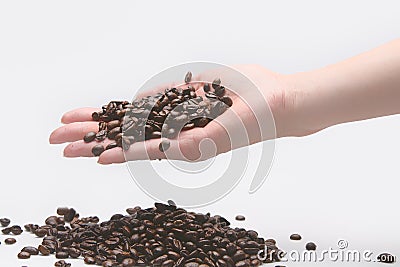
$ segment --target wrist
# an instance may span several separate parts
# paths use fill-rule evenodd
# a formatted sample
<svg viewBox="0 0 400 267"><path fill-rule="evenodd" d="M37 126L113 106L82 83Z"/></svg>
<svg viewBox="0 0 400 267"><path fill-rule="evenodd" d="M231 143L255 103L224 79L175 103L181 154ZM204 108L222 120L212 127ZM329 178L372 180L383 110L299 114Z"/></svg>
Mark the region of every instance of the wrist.
<svg viewBox="0 0 400 267"><path fill-rule="evenodd" d="M275 119L278 137L297 136L304 136L312 134L321 130L327 127L326 117L324 115L324 105L317 100L319 92L320 84L314 77L319 77L311 72L303 72L287 75L281 75L281 80L284 86L283 95L280 107Z"/></svg>

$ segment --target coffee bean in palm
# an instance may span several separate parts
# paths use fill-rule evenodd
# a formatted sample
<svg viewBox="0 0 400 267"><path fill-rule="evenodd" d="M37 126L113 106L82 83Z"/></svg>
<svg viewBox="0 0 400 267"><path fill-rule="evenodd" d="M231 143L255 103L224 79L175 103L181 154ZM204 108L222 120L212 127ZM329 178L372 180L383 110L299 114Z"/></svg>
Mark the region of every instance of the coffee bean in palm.
<svg viewBox="0 0 400 267"><path fill-rule="evenodd" d="M184 79L185 83L190 83L192 78L192 74L189 70L189 72L187 72Z"/></svg>
<svg viewBox="0 0 400 267"><path fill-rule="evenodd" d="M100 156L104 151L105 150L103 145L99 144L92 147L92 152L94 156Z"/></svg>
<svg viewBox="0 0 400 267"><path fill-rule="evenodd" d="M118 147L118 146L116 142L111 142L113 143L108 144L105 149L107 150L112 149Z"/></svg>
<svg viewBox="0 0 400 267"><path fill-rule="evenodd" d="M219 87L215 88L215 94L218 96L222 97L225 93L225 87L223 86L217 86Z"/></svg>
<svg viewBox="0 0 400 267"><path fill-rule="evenodd" d="M6 238L4 241L5 244L10 245L11 245L16 243L16 239L14 238Z"/></svg>
<svg viewBox="0 0 400 267"><path fill-rule="evenodd" d="M11 219L5 218L1 218L0 221L0 225L3 227L7 227L9 226L11 221L9 220Z"/></svg>
<svg viewBox="0 0 400 267"><path fill-rule="evenodd" d="M298 241L302 239L301 235L297 234L292 234L290 237L291 240Z"/></svg>
<svg viewBox="0 0 400 267"><path fill-rule="evenodd" d="M204 127L209 123L209 119L207 118L200 118L196 120L195 119L195 123L194 121L196 127Z"/></svg>
<svg viewBox="0 0 400 267"><path fill-rule="evenodd" d="M203 87L204 92L207 93L211 90L210 85L211 84L205 83Z"/></svg>
<svg viewBox="0 0 400 267"><path fill-rule="evenodd" d="M17 255L19 259L29 259L31 255L27 252L21 252Z"/></svg>
<svg viewBox="0 0 400 267"><path fill-rule="evenodd" d="M96 135L95 137L96 141L103 141L107 136L107 131L105 130L100 130Z"/></svg>
<svg viewBox="0 0 400 267"><path fill-rule="evenodd" d="M231 98L227 96L224 96L220 98L221 101L229 107L231 107L233 104L233 102Z"/></svg>
<svg viewBox="0 0 400 267"><path fill-rule="evenodd" d="M222 81L218 78L217 78L212 82L212 86L214 90L220 86L221 82Z"/></svg>
<svg viewBox="0 0 400 267"><path fill-rule="evenodd" d="M164 140L162 140L159 145L159 150L162 152L164 152L168 150L170 146L170 141L166 139Z"/></svg>
<svg viewBox="0 0 400 267"><path fill-rule="evenodd" d="M92 115L92 119L95 121L99 121L100 117L100 116L99 112L93 112Z"/></svg>
<svg viewBox="0 0 400 267"><path fill-rule="evenodd" d="M88 143L94 141L96 137L96 132L90 132L86 134L83 139L85 143Z"/></svg>
<svg viewBox="0 0 400 267"><path fill-rule="evenodd" d="M315 243L311 242L310 242L306 244L306 250L311 251L315 251L317 247Z"/></svg>

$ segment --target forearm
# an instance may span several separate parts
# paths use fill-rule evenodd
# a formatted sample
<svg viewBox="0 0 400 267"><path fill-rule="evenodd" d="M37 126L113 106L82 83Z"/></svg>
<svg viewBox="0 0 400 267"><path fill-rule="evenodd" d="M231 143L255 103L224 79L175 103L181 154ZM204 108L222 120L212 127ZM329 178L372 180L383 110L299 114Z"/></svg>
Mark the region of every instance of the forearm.
<svg viewBox="0 0 400 267"><path fill-rule="evenodd" d="M291 79L296 80L293 92L289 94L292 98L295 122L293 121L297 130L313 132L336 124L396 114L400 113L400 40L397 40L370 51L344 61L310 72L292 75Z"/></svg>

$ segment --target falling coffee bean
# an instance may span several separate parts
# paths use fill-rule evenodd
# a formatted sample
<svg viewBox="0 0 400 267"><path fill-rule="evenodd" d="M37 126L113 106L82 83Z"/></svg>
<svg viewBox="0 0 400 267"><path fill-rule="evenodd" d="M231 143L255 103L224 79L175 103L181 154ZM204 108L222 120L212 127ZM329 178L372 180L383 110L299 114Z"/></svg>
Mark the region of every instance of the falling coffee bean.
<svg viewBox="0 0 400 267"><path fill-rule="evenodd" d="M162 140L160 144L159 145L159 150L162 152L164 152L168 150L170 146L170 141L168 140Z"/></svg>
<svg viewBox="0 0 400 267"><path fill-rule="evenodd" d="M0 225L3 227L7 227L9 226L11 222L10 219L6 218L1 218L0 221Z"/></svg>
<svg viewBox="0 0 400 267"><path fill-rule="evenodd" d="M192 74L189 70L189 72L187 72L184 79L185 83L190 83L192 78Z"/></svg>
<svg viewBox="0 0 400 267"><path fill-rule="evenodd" d="M290 237L291 241L292 240L298 241L302 239L301 235L297 234L292 234Z"/></svg>
<svg viewBox="0 0 400 267"><path fill-rule="evenodd" d="M315 251L317 247L315 243L311 242L310 242L306 244L306 250L311 251Z"/></svg>
<svg viewBox="0 0 400 267"><path fill-rule="evenodd" d="M8 238L4 240L4 243L8 245L11 245L16 243L16 239L14 238Z"/></svg>
<svg viewBox="0 0 400 267"><path fill-rule="evenodd" d="M245 216L241 215L238 215L234 218L239 221L244 221L245 220Z"/></svg>

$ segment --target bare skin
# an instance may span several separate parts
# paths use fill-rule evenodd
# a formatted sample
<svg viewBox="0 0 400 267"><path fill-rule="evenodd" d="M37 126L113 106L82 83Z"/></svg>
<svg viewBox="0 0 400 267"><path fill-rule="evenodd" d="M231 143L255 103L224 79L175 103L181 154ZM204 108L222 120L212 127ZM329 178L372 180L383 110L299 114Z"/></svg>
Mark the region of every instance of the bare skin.
<svg viewBox="0 0 400 267"><path fill-rule="evenodd" d="M276 132L261 135L257 129L257 120L254 114L261 115L266 111L258 106L249 104L258 102L247 102L232 92L228 92L234 103L230 110L218 118L218 122L213 121L203 128L196 128L181 133L178 138L171 141L168 158L183 160L202 160L214 155L201 154L199 147L202 141L208 139L212 140L216 147L216 155L246 145L264 141L273 138L292 136L306 136L331 126L342 123L392 115L400 113L400 39L347 60L313 71L288 75L283 75L270 71L259 65L244 65L232 66L236 70L245 75L257 85L262 94L262 100L268 104L273 116L276 128ZM50 144L70 143L64 148L64 156L69 157L92 157L91 149L94 144L87 144L82 141L83 136L88 132L98 130L97 122L92 122L91 113L99 110L95 108L80 108L64 114L61 120L64 125L54 131L50 137ZM101 164L123 163L127 160L140 160L166 158L165 154L158 150L159 141L154 139L133 144L125 156L120 147L105 151L97 160ZM234 130L244 126L248 135L248 143L231 143L226 129ZM252 100L252 92L247 92L244 99ZM261 96L254 91L254 98ZM203 74L204 78L211 74Z"/></svg>

